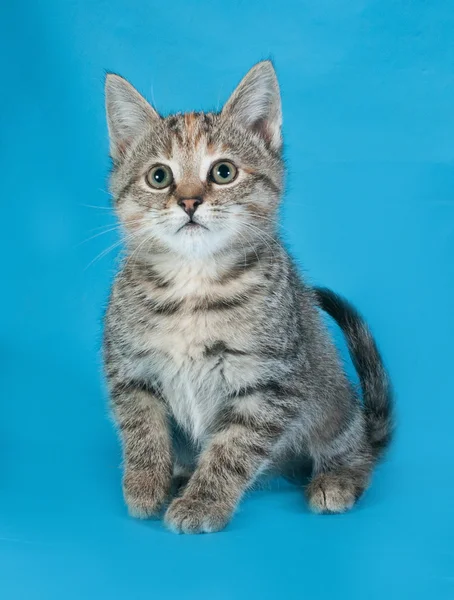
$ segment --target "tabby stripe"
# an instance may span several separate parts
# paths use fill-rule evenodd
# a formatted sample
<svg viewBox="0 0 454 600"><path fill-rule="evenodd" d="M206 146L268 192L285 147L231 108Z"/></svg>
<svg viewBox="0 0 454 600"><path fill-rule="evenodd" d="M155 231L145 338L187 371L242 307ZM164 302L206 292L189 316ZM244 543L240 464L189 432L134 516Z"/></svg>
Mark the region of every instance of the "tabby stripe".
<svg viewBox="0 0 454 600"><path fill-rule="evenodd" d="M119 204L123 201L128 193L135 182L135 179L133 178L121 189L116 198L116 203Z"/></svg>
<svg viewBox="0 0 454 600"><path fill-rule="evenodd" d="M228 283L242 275L246 272L256 267L260 263L259 248L257 252L249 252L226 272L224 273L218 281L222 284Z"/></svg>
<svg viewBox="0 0 454 600"><path fill-rule="evenodd" d="M252 286L247 291L242 293L241 295L230 298L219 298L215 300L211 301L207 300L202 302L194 308L198 311L209 310L227 310L241 306L248 302L253 296L257 293L261 286Z"/></svg>
<svg viewBox="0 0 454 600"><path fill-rule="evenodd" d="M158 288L165 288L169 286L169 282L161 275L151 267L147 266L143 266L141 272L146 279L152 283Z"/></svg>
<svg viewBox="0 0 454 600"><path fill-rule="evenodd" d="M270 380L266 382L261 382L252 386L248 386L241 388L237 391L230 394L230 399L240 398L251 395L255 393L272 393L272 394L280 397L290 395L290 390L276 380Z"/></svg>
<svg viewBox="0 0 454 600"><path fill-rule="evenodd" d="M214 472L222 476L227 472L237 476L246 481L249 477L249 471L243 462L239 461L237 456L231 456L226 452L224 448L212 448L211 452L213 457L212 467Z"/></svg>
<svg viewBox="0 0 454 600"><path fill-rule="evenodd" d="M228 347L223 341L216 341L211 345L205 347L204 354L205 357L210 357L218 355L223 353L232 355L243 356L248 355L248 353L244 351L239 350Z"/></svg>
<svg viewBox="0 0 454 600"><path fill-rule="evenodd" d="M183 303L182 301L173 301L161 304L148 300L147 303L148 307L152 310L152 312L158 315L170 316L176 313L181 307Z"/></svg>
<svg viewBox="0 0 454 600"><path fill-rule="evenodd" d="M196 306L196 310L200 311L207 310L227 310L238 307L242 305L246 302L247 298L243 296L239 297L233 298L221 298L210 302L208 301L202 303Z"/></svg>
<svg viewBox="0 0 454 600"><path fill-rule="evenodd" d="M284 430L284 426L276 421L266 421L260 420L253 416L234 410L231 408L225 410L217 422L216 431L225 431L231 426L239 426L251 431L262 435L269 440L280 436ZM253 453L261 457L265 457L267 452L264 446L248 441L248 445Z"/></svg>
<svg viewBox="0 0 454 600"><path fill-rule="evenodd" d="M278 186L271 180L272 179L265 174L263 174L255 173L253 176L256 181L261 181L268 187L276 194L280 194L280 190Z"/></svg>
<svg viewBox="0 0 454 600"><path fill-rule="evenodd" d="M143 382L128 380L120 380L112 383L111 390L111 399L118 405L125 397L132 395L138 391L147 392L157 398L160 398L160 393L158 388L150 384Z"/></svg>

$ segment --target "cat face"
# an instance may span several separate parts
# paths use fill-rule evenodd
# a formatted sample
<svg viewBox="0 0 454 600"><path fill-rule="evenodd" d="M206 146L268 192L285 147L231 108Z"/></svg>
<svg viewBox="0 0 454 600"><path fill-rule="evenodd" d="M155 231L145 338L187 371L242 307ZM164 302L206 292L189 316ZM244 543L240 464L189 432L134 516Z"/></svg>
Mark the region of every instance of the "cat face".
<svg viewBox="0 0 454 600"><path fill-rule="evenodd" d="M220 113L185 113L162 118L129 83L115 75L108 75L106 83L106 104L110 138L110 150L114 165L111 182L117 213L125 230L127 243L132 251L146 253L171 251L188 256L211 255L237 247L247 247L253 240L263 238L275 227L275 216L281 193L283 169L281 154L281 110L278 84L271 62L262 62L255 66L245 77Z"/></svg>

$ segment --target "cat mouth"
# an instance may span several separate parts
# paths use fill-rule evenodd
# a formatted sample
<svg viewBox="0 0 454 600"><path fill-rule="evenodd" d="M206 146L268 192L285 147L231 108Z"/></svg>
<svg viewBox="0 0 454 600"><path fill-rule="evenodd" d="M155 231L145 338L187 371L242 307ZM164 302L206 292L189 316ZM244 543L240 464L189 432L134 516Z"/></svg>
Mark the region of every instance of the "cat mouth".
<svg viewBox="0 0 454 600"><path fill-rule="evenodd" d="M208 230L208 228L200 223L195 221L194 222L192 219L188 221L177 230L177 234L178 233L184 230L189 231L195 231L203 229Z"/></svg>

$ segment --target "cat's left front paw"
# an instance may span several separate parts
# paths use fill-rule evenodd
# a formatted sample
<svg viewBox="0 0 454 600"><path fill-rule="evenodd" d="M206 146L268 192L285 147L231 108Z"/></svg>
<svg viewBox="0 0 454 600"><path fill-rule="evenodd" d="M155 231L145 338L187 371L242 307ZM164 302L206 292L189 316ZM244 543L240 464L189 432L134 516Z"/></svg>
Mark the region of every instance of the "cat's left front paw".
<svg viewBox="0 0 454 600"><path fill-rule="evenodd" d="M232 515L232 510L228 505L218 501L209 501L188 495L180 498L176 498L170 505L165 515L165 521L168 527L176 533L209 533L218 531L224 528L229 521Z"/></svg>

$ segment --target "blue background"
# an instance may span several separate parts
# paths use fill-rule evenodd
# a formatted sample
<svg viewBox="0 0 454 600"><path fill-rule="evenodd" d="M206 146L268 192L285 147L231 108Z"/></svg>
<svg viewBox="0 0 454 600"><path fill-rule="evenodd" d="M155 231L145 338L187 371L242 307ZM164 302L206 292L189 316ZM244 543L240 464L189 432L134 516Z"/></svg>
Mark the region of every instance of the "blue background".
<svg viewBox="0 0 454 600"><path fill-rule="evenodd" d="M361 0L185 2L90 0L5 1L1 8L1 239L0 353L1 363L0 448L0 597L5 600L197 598L209 599L328 598L454 598L453 292L454 288L454 4L450 1ZM310 514L299 490L281 482L249 495L224 533L203 536L175 536L158 523L129 520L121 496L118 444L107 414L99 366L100 320L115 266L116 249L98 260L93 259L117 241L107 193L108 148L103 103L104 69L122 73L164 112L219 107L253 63L269 56L274 57L282 89L289 174L282 228L290 248L313 281L334 287L356 303L373 328L395 383L399 428L392 452L377 472L371 490L349 515L323 517Z"/></svg>

